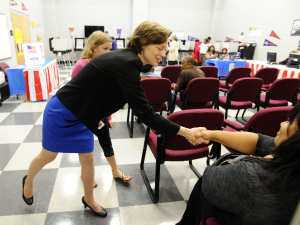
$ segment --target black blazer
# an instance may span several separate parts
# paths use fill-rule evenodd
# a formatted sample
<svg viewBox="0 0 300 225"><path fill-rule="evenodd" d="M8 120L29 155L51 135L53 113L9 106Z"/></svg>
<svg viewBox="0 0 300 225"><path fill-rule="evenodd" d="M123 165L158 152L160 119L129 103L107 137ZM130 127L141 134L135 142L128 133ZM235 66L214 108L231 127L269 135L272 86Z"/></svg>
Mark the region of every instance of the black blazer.
<svg viewBox="0 0 300 225"><path fill-rule="evenodd" d="M98 124L101 119L117 111L124 106L126 101L142 122L153 129L169 136L175 136L179 130L180 126L166 119L154 112L152 108L149 104L146 97L140 81L140 72L143 66L142 62L133 48L127 48L102 54L96 57L80 70L74 78L59 90L57 92L57 96L64 106L74 113L75 116L89 129L95 134L97 134Z"/></svg>

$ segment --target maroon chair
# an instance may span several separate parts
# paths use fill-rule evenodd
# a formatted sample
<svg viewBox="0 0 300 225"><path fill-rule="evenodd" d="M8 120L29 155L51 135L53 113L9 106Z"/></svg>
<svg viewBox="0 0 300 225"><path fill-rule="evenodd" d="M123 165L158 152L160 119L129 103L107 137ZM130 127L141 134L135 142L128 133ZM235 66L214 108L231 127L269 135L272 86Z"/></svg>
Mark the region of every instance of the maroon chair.
<svg viewBox="0 0 300 225"><path fill-rule="evenodd" d="M292 106L284 106L280 107L274 107L261 110L255 113L247 122L244 126L242 126L236 123L226 119L224 120L224 124L226 127L222 130L229 131L244 131L258 133L274 137L276 136L279 129L281 123L287 120L289 111L294 107Z"/></svg>
<svg viewBox="0 0 300 225"><path fill-rule="evenodd" d="M267 90L265 95L261 95L260 98L260 104L263 108L274 107L283 106L287 106L289 101L293 100L292 101L292 105L295 105L297 102L297 95L300 85L300 79L298 78L282 78L274 81L271 85Z"/></svg>
<svg viewBox="0 0 300 225"><path fill-rule="evenodd" d="M179 75L181 72L181 66L177 65L169 65L171 66L166 66L162 69L161 74L162 77L165 78L169 79L170 80L172 84L172 89L174 85L177 82Z"/></svg>
<svg viewBox="0 0 300 225"><path fill-rule="evenodd" d="M221 225L221 224L218 218L216 217L211 217L206 220L206 225ZM202 223L203 225L202 220L199 225L202 225Z"/></svg>
<svg viewBox="0 0 300 225"><path fill-rule="evenodd" d="M267 90L270 86L277 78L278 73L278 69L276 68L264 68L260 69L256 72L255 77L260 78L264 81L264 83L262 87L262 91L267 91Z"/></svg>
<svg viewBox="0 0 300 225"><path fill-rule="evenodd" d="M214 66L202 66L198 67L200 69L204 72L205 76L205 77L209 77L218 78L218 68Z"/></svg>
<svg viewBox="0 0 300 225"><path fill-rule="evenodd" d="M4 71L5 75L5 81L8 82L6 69L9 68L10 68L10 66L4 62L1 62L0 65L1 69Z"/></svg>
<svg viewBox="0 0 300 225"><path fill-rule="evenodd" d="M183 110L187 109L208 108L212 108L214 104L216 109L219 109L218 99L219 97L219 91L218 93L219 85L220 81L216 78L208 77L209 78L204 77L206 78L195 78L190 81L187 86L185 90L180 92L180 99L176 98L176 105L177 105Z"/></svg>
<svg viewBox="0 0 300 225"><path fill-rule="evenodd" d="M208 156L209 152L208 146L212 144L212 143L194 146L189 143L184 137L177 135L173 137L169 138L162 134L159 134L148 127L146 132L143 150L140 167L143 178L146 186L153 202L157 202L159 198L160 167L166 161L189 161L189 164L194 173L199 177L201 176L192 164L192 160ZM205 127L209 130L217 130L223 125L224 119L223 113L215 109L190 109L192 110L177 111L166 118L180 125L188 128L197 127ZM151 186L150 182L144 169L144 164L147 147L148 145L156 159L155 180L154 191Z"/></svg>
<svg viewBox="0 0 300 225"><path fill-rule="evenodd" d="M238 114L240 110L240 109L244 109L244 111L242 115L242 118L245 122L244 117L245 112L248 108L252 108L252 102L255 98L256 102L256 106L258 111L259 109L259 101L260 91L263 84L263 80L259 78L250 77L248 78L241 78L235 81L227 93L227 96L219 96L219 105L223 108L225 109L225 119L227 119L228 111L230 109L237 109L236 120L244 124L244 122L239 120L238 118Z"/></svg>
<svg viewBox="0 0 300 225"><path fill-rule="evenodd" d="M160 112L161 116L163 111L167 111L167 106L165 102L170 102L171 94L171 83L169 79L163 78L153 78L149 79L142 79L141 82L147 98L150 105L152 105L154 111L156 112ZM127 120L127 124L129 128L130 132L130 137L133 137L134 117L134 112L131 112L131 119L130 123L129 120L131 108L128 106Z"/></svg>
<svg viewBox="0 0 300 225"><path fill-rule="evenodd" d="M220 74L219 79L226 78L226 81L221 81L220 84L220 90L223 91L228 91L228 90L236 80L242 78L246 77L250 77L251 69L246 67L236 67L232 69L227 76L225 75L221 75Z"/></svg>

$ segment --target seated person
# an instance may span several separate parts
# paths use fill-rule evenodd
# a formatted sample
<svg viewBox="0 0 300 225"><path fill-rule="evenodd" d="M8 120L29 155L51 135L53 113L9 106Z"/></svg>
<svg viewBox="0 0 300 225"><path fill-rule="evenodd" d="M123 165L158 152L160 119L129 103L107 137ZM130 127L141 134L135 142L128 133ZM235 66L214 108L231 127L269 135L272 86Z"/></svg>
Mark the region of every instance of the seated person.
<svg viewBox="0 0 300 225"><path fill-rule="evenodd" d="M192 56L188 55L184 57L183 56L181 63L182 72L179 75L179 77L175 86L174 85L174 90L180 91L181 90L185 90L186 87L190 80L191 80L198 77L205 77L205 75L203 71L195 67L196 61Z"/></svg>
<svg viewBox="0 0 300 225"><path fill-rule="evenodd" d="M141 79L148 78L161 78L161 75L154 72L155 70L155 69L151 64L147 64L143 66L142 71L140 74L141 78Z"/></svg>
<svg viewBox="0 0 300 225"><path fill-rule="evenodd" d="M215 52L215 48L212 44L208 49L208 50L205 56L207 60L208 59L214 59L219 55Z"/></svg>
<svg viewBox="0 0 300 225"><path fill-rule="evenodd" d="M228 52L226 51L228 51L226 47L225 47L223 48L222 49L222 53L225 53L224 59L227 59L228 57Z"/></svg>
<svg viewBox="0 0 300 225"><path fill-rule="evenodd" d="M284 60L279 62L275 62L271 64L277 64L286 65L288 61L289 57ZM298 53L298 51L297 50L293 50L289 53Z"/></svg>
<svg viewBox="0 0 300 225"><path fill-rule="evenodd" d="M246 225L262 225L289 224L298 203L300 195L300 103L290 111L288 121L282 122L276 137L271 137L264 135L248 132L231 132L206 130L204 127L198 136L201 140L197 143L208 143L208 141L215 141L246 154L231 164L218 166L214 165L207 167L203 174L195 186L189 198L186 210L181 220L177 225L199 225L201 219L204 225L207 218L212 217L218 217L221 223L233 225L241 224Z"/></svg>

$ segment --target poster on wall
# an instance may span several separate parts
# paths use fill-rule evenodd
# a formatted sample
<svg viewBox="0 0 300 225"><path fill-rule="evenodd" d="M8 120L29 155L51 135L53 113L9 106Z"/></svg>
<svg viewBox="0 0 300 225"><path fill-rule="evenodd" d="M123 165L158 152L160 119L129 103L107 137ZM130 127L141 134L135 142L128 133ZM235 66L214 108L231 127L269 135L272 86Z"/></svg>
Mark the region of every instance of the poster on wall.
<svg viewBox="0 0 300 225"><path fill-rule="evenodd" d="M297 50L300 51L300 39L298 45Z"/></svg>
<svg viewBox="0 0 300 225"><path fill-rule="evenodd" d="M261 26L252 26L254 27L249 27L250 34L248 35L252 37L256 36L257 38L257 36L261 36L263 29L263 27Z"/></svg>
<svg viewBox="0 0 300 225"><path fill-rule="evenodd" d="M122 29L117 29L117 38L121 38L121 35Z"/></svg>
<svg viewBox="0 0 300 225"><path fill-rule="evenodd" d="M43 43L24 43L23 45L25 61L26 67L31 67L43 64L44 62L45 64L45 59L44 52Z"/></svg>
<svg viewBox="0 0 300 225"><path fill-rule="evenodd" d="M14 31L15 42L17 47L17 55L19 56L24 54L24 52L22 48L23 41L22 32L21 28L15 28Z"/></svg>
<svg viewBox="0 0 300 225"><path fill-rule="evenodd" d="M298 20L294 20L291 32L291 36L300 36L300 19L296 19Z"/></svg>

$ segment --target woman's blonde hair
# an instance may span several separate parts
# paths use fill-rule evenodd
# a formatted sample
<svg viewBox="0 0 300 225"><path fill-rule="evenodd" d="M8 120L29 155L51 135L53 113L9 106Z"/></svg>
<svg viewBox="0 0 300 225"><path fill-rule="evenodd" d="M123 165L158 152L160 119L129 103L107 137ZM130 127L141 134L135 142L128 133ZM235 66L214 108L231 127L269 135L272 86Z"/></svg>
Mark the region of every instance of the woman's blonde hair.
<svg viewBox="0 0 300 225"><path fill-rule="evenodd" d="M171 35L172 31L166 28L155 22L149 21L145 21L141 23L136 27L136 28L127 45L127 47L133 48L138 52L136 53L140 53L143 51L143 47L148 45L151 44L161 44L167 41L168 37Z"/></svg>
<svg viewBox="0 0 300 225"><path fill-rule="evenodd" d="M104 44L108 42L112 42L112 39L106 34L101 31L94 31L89 37L86 43L86 45L82 54L81 59L92 59L93 55L93 47L98 46Z"/></svg>

